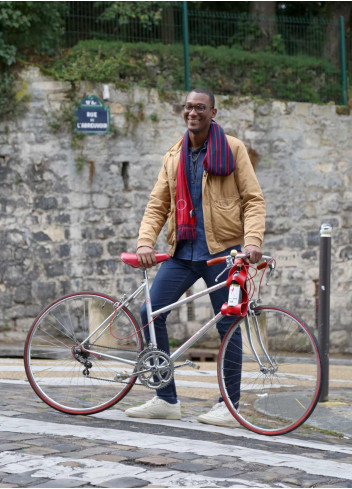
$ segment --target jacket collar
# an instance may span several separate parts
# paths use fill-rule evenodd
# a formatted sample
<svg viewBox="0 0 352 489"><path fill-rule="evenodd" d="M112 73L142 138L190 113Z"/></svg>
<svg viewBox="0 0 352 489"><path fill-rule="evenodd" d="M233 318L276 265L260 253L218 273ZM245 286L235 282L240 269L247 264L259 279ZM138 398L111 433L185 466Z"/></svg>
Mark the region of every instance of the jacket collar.
<svg viewBox="0 0 352 489"><path fill-rule="evenodd" d="M183 136L178 142L168 149L168 152L173 155L174 155L180 152L181 150L183 138Z"/></svg>

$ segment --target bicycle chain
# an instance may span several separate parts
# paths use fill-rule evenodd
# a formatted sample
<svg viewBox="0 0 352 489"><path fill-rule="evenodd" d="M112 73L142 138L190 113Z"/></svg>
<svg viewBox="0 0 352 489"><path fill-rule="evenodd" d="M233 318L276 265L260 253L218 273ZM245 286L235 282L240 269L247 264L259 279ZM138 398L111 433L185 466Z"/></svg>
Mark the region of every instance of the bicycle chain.
<svg viewBox="0 0 352 489"><path fill-rule="evenodd" d="M139 351L137 365L137 370L142 358L147 355L154 351L163 355L169 358L169 355L165 352L161 350L154 350L154 348L148 347L140 352ZM126 384L126 385L130 382L119 381L102 378L96 377L89 374L85 374L83 370L83 374L90 379L113 383ZM152 389L156 389L161 387L157 385L151 386L148 380L142 379L140 375L138 375L140 382L146 387ZM169 375L169 379L165 382L163 382L163 387L166 387L173 379L173 372L174 368L172 364L168 366L171 371ZM106 348L110 348L105 346L95 345L97 347ZM135 352L135 350L123 350L130 352Z"/></svg>
<svg viewBox="0 0 352 489"><path fill-rule="evenodd" d="M87 374L83 374L87 377L94 380L100 380L102 381L123 384L128 384L128 382L112 380L103 378L96 377L92 376L88 373L88 376ZM96 347L100 348L111 349L111 347L100 345L93 345ZM133 350L124 350L124 352L130 352L134 353L137 351ZM139 358L141 351L138 356ZM94 364L93 365L94 367Z"/></svg>
<svg viewBox="0 0 352 489"><path fill-rule="evenodd" d="M119 383L126 384L127 386L128 382L112 380L108 379L100 378L89 375L87 375L85 376L91 379L104 381L108 382L117 383L121 384Z"/></svg>

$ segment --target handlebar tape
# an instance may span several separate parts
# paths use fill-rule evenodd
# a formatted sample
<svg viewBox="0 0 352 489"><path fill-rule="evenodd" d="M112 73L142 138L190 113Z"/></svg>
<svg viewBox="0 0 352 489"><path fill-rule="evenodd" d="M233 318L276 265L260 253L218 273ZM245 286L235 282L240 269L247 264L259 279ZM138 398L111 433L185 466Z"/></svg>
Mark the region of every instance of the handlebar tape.
<svg viewBox="0 0 352 489"><path fill-rule="evenodd" d="M226 257L224 256L225 257L220 257L214 258L210 260L207 261L207 265L210 266L225 262L226 262Z"/></svg>

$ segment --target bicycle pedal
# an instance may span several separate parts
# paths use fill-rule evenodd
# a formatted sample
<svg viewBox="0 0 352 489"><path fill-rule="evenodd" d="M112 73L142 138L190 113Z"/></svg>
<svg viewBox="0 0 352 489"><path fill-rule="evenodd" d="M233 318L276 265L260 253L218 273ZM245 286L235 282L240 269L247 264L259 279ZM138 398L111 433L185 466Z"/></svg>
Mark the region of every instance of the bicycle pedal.
<svg viewBox="0 0 352 489"><path fill-rule="evenodd" d="M128 372L124 371L125 372L118 373L115 375L114 380L117 381L123 381L130 377L130 374Z"/></svg>
<svg viewBox="0 0 352 489"><path fill-rule="evenodd" d="M187 365L198 370L200 369L200 366L193 362L189 360L186 360L186 365Z"/></svg>

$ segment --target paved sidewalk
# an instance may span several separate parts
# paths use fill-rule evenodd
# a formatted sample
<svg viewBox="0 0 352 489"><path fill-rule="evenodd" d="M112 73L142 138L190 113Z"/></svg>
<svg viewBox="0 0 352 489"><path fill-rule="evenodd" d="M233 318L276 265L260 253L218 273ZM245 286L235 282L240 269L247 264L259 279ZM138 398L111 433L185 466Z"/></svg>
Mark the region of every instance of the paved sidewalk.
<svg viewBox="0 0 352 489"><path fill-rule="evenodd" d="M314 412L305 424L316 428L325 432L338 435L348 439L352 439L352 357L340 358L335 358L330 358L329 375L329 398L327 402L322 402L318 404ZM12 346L0 345L0 364L7 358L16 358L20 363L23 356L23 346ZM196 412L187 413L196 417L199 413L199 409L206 411L212 405L212 401L204 394L204 389L199 391L199 403L197 403ZM214 371L213 384L217 383L215 376L216 366L216 362L206 362L201 365L202 369ZM180 398L183 395L187 397L189 393L187 387L178 387ZM0 381L10 377L0 372ZM192 388L194 398L198 397L196 389ZM192 411L192 407L188 408Z"/></svg>

